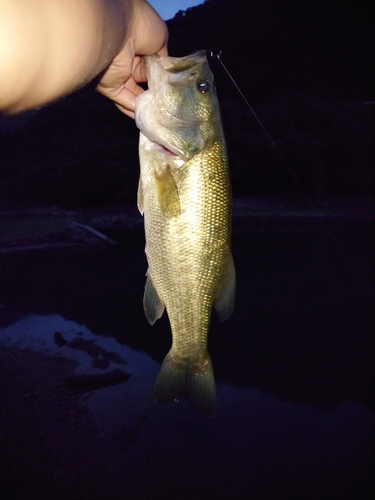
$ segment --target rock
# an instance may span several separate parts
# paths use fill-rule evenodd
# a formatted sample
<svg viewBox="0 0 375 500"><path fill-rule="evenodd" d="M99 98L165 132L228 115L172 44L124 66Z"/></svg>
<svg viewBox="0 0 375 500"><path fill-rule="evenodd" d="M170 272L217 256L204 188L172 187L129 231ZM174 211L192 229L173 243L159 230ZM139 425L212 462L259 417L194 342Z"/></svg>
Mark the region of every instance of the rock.
<svg viewBox="0 0 375 500"><path fill-rule="evenodd" d="M121 357L118 353L112 351L108 353L108 359L113 362L117 364L126 364L126 361L122 358Z"/></svg>
<svg viewBox="0 0 375 500"><path fill-rule="evenodd" d="M123 382L128 380L131 376L130 374L126 373L119 369L115 369L115 370L101 374L79 375L68 377L65 384L68 387L74 388L78 388L90 390L103 387L119 384Z"/></svg>
<svg viewBox="0 0 375 500"><path fill-rule="evenodd" d="M95 368L103 369L107 369L109 367L110 363L110 361L102 356L103 355L100 355L92 361L92 366Z"/></svg>
<svg viewBox="0 0 375 500"><path fill-rule="evenodd" d="M101 356L105 357L107 355L107 351L103 347L96 345L94 341L90 340L86 340L79 337L75 337L67 343L67 346L73 348L84 351L90 356L94 358Z"/></svg>
<svg viewBox="0 0 375 500"><path fill-rule="evenodd" d="M86 352L90 357L95 358L92 366L104 369L108 367L111 361L117 364L121 363L126 364L126 361L122 359L120 355L115 352L109 352L104 348L96 344L95 341L90 340L86 340L79 337L75 337L67 343L67 346L76 349L81 350Z"/></svg>
<svg viewBox="0 0 375 500"><path fill-rule="evenodd" d="M57 346L60 347L65 346L67 343L67 341L65 340L60 332L55 332L54 335L54 340Z"/></svg>

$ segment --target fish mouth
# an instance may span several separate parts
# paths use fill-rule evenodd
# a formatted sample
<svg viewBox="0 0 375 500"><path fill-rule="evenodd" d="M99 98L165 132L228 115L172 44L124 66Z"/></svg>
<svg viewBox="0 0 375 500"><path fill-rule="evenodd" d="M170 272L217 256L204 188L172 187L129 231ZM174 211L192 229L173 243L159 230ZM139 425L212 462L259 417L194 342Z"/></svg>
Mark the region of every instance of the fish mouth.
<svg viewBox="0 0 375 500"><path fill-rule="evenodd" d="M174 151L168 147L167 147L163 144L153 141L152 142L151 140L153 149L164 154L165 156L173 158L180 157L180 155L175 151Z"/></svg>

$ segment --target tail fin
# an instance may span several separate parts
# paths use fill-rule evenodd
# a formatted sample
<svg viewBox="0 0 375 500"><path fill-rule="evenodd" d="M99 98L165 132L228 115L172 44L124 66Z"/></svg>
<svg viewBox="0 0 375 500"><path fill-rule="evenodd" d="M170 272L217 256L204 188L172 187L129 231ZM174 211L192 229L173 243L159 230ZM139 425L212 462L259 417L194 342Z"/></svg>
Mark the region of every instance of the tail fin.
<svg viewBox="0 0 375 500"><path fill-rule="evenodd" d="M174 356L171 350L165 358L158 376L156 382L154 393L156 401L162 403L166 403L184 396L198 409L211 415L216 415L216 392L215 381L210 357L207 351L196 361L190 364Z"/></svg>

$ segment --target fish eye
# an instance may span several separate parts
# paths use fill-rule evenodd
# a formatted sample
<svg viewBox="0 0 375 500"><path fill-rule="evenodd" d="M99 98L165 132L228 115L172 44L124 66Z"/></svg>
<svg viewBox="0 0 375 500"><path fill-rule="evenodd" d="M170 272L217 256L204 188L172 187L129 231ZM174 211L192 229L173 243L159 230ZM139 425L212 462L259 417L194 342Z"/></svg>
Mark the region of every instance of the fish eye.
<svg viewBox="0 0 375 500"><path fill-rule="evenodd" d="M206 80L201 80L197 81L197 87L199 91L203 94L209 91L211 86L210 87L210 83Z"/></svg>

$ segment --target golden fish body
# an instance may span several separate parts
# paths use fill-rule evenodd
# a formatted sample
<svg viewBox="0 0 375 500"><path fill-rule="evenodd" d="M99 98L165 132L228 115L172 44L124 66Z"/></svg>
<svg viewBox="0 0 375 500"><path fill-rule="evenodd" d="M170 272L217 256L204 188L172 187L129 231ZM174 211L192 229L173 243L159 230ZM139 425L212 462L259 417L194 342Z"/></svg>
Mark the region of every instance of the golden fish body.
<svg viewBox="0 0 375 500"><path fill-rule="evenodd" d="M207 349L207 339L212 305L217 311L222 321L230 316L234 306L235 284L235 273L230 247L231 205L231 192L225 144L212 74L203 51L183 58L148 56L146 62L150 88L136 100L136 121L141 131L139 149L141 172L137 204L144 215L148 268L144 299L144 308L147 319L152 324L160 317L166 307L171 326L173 340L171 349L165 359L156 382L155 395L157 401L164 402L185 396L198 408L214 414L216 406L216 392L211 362Z"/></svg>

